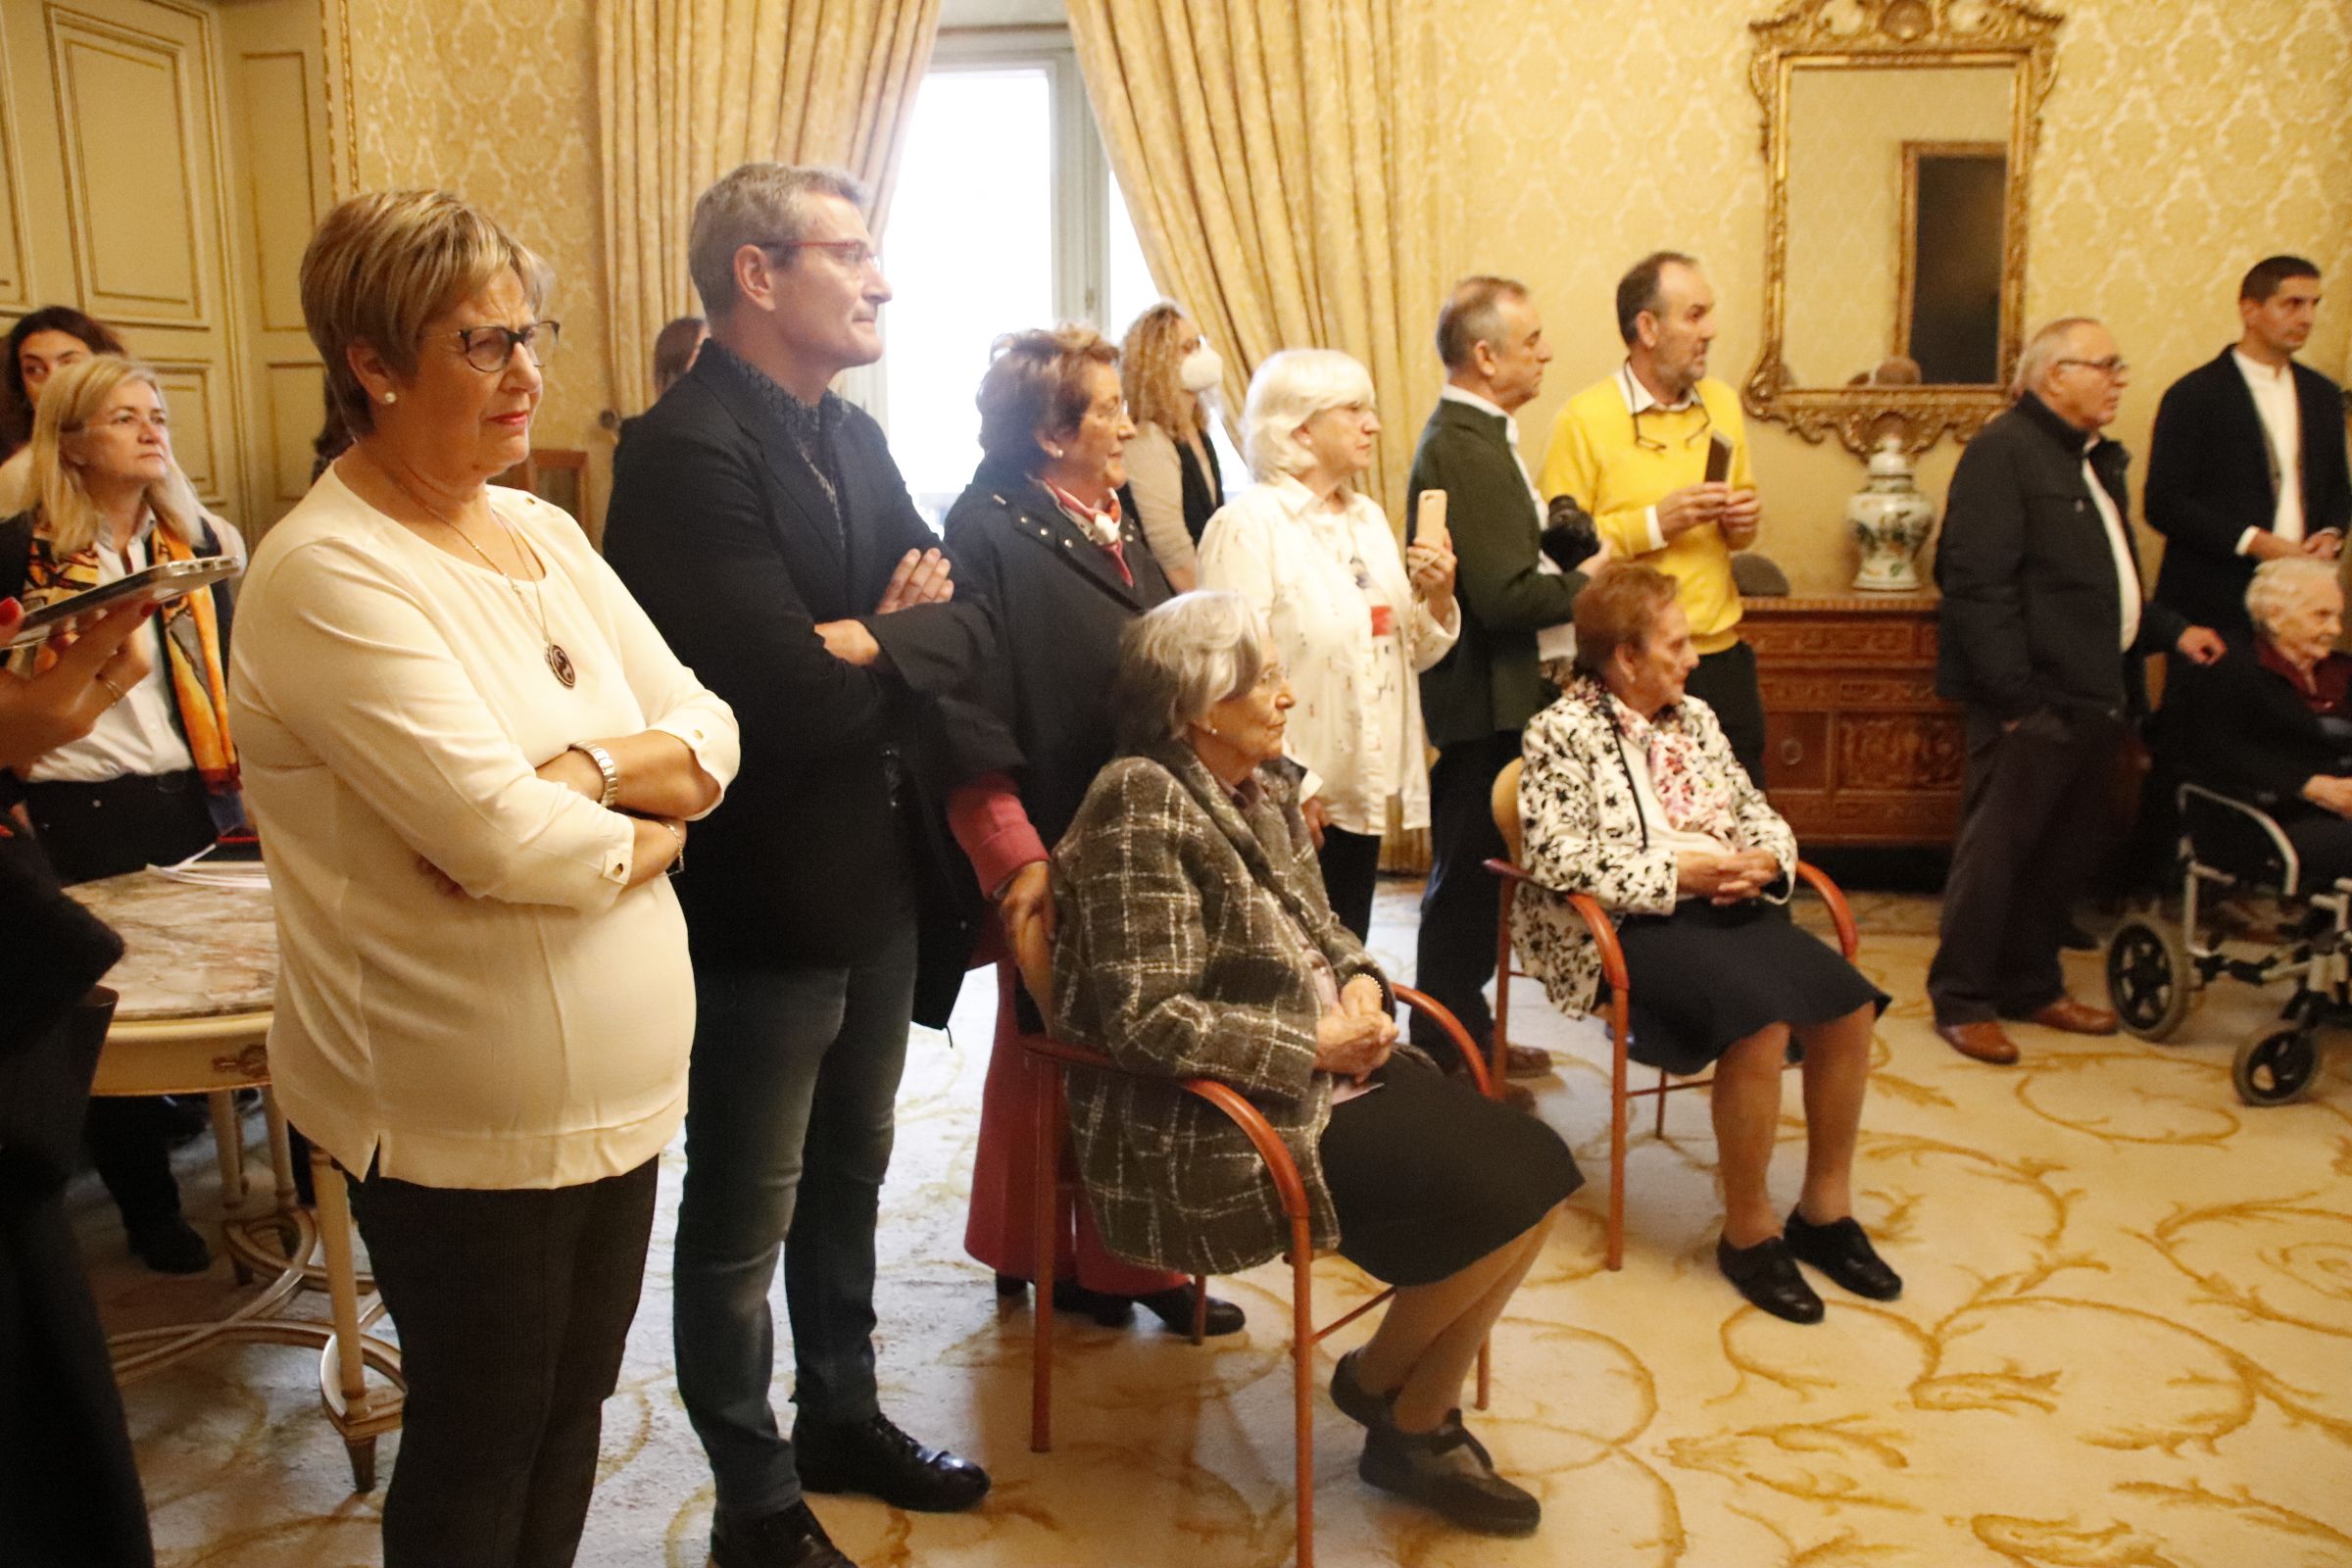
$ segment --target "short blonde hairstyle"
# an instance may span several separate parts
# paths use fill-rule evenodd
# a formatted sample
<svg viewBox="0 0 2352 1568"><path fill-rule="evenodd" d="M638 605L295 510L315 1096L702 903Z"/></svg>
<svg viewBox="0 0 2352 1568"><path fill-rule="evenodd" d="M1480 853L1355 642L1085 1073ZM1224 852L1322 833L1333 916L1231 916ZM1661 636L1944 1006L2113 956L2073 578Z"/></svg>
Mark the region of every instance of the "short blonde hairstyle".
<svg viewBox="0 0 2352 1568"><path fill-rule="evenodd" d="M306 326L324 363L327 391L355 438L372 431L372 411L365 388L350 365L351 348L365 342L399 375L415 374L424 323L486 289L502 270L514 271L535 316L542 308L553 280L550 268L476 207L443 191L406 190L363 194L342 202L327 215L306 248L300 268L300 289Z"/></svg>
<svg viewBox="0 0 2352 1568"><path fill-rule="evenodd" d="M1076 322L1003 335L992 346L992 357L974 401L982 418L978 440L988 461L1011 466L1024 475L1034 475L1045 466L1046 455L1037 437L1074 431L1086 416L1090 400L1088 371L1095 365L1117 368L1120 351L1089 323Z"/></svg>
<svg viewBox="0 0 2352 1568"><path fill-rule="evenodd" d="M154 390L160 405L168 402L156 371L124 357L102 355L63 368L49 378L35 416L30 443L32 491L41 509L41 529L59 559L86 550L97 539L104 519L87 490L80 468L69 461L67 450L121 387L129 382L142 382ZM161 524L184 541L193 542L201 506L174 459L163 479L146 486L146 501Z"/></svg>
<svg viewBox="0 0 2352 1568"><path fill-rule="evenodd" d="M1183 737L1192 725L1202 720L1218 703L1250 690L1266 667L1261 624L1247 599L1234 592L1200 590L1178 595L1130 621L1122 633L1111 696L1115 726L1123 750L1134 751Z"/></svg>
<svg viewBox="0 0 2352 1568"><path fill-rule="evenodd" d="M2268 635L2298 597L2313 590L2338 586L2336 562L2299 554L2264 562L2253 571L2244 601L2250 620L2257 630Z"/></svg>
<svg viewBox="0 0 2352 1568"><path fill-rule="evenodd" d="M1357 405L1372 407L1376 391L1369 372L1358 361L1340 351L1317 349L1283 350L1268 358L1253 375L1246 398L1243 420L1243 450L1253 475L1263 482L1304 471L1313 462L1312 454L1297 436L1298 429L1322 411Z"/></svg>

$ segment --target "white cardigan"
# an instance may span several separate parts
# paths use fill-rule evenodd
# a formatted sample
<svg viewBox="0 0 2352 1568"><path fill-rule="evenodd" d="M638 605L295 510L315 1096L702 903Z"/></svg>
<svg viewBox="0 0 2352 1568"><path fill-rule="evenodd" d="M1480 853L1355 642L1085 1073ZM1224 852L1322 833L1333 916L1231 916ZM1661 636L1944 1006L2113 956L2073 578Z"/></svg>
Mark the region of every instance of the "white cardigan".
<svg viewBox="0 0 2352 1568"><path fill-rule="evenodd" d="M633 821L533 772L576 740L660 728L680 737L722 789L734 777L740 750L732 710L685 668L567 514L521 492L492 489L491 506L545 561L546 630L570 655L578 684L565 689L548 669L534 591L442 551L361 500L330 469L259 546L239 598L228 686L247 801L264 842L275 902L280 966L269 1048L275 1090L291 1120L350 1170L455 1189L572 1187L632 1169L660 1152L683 1120L695 1005L685 925L665 877L626 890L633 854ZM419 857L466 889L465 898L440 891Z"/></svg>
<svg viewBox="0 0 2352 1568"><path fill-rule="evenodd" d="M1387 832L1389 798L1398 799L1403 829L1425 827L1429 819L1426 743L1417 674L1441 662L1460 635L1459 602L1449 622L1441 624L1413 593L1397 543L1377 502L1348 489L1345 514L1329 511L1296 478L1286 476L1240 492L1208 521L1199 552L1201 587L1240 592L1263 617L1295 694L1285 752L1321 777L1320 794L1333 823L1348 832L1378 836ZM1357 557L1396 612L1396 635L1377 639L1348 562ZM1384 678L1394 700L1385 707L1371 700Z"/></svg>

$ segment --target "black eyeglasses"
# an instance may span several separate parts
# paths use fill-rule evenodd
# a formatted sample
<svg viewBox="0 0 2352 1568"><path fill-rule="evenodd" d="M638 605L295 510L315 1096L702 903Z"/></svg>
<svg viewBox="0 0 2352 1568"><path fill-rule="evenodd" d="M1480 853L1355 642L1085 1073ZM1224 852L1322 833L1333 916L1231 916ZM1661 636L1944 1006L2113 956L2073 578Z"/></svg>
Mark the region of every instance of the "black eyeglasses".
<svg viewBox="0 0 2352 1568"><path fill-rule="evenodd" d="M543 367L557 350L560 336L560 321L542 319L516 329L491 323L451 333L459 342L462 354L469 366L485 374L506 370L517 346L528 352L535 367Z"/></svg>
<svg viewBox="0 0 2352 1568"><path fill-rule="evenodd" d="M1669 449L1666 442L1644 435L1640 421L1643 413L1666 412L1654 403L1648 409L1632 411L1632 417L1635 445L1640 449L1663 454ZM1699 423L1682 442L1687 450L1710 435L1711 428L1711 414L1703 400L1693 398L1702 416Z"/></svg>

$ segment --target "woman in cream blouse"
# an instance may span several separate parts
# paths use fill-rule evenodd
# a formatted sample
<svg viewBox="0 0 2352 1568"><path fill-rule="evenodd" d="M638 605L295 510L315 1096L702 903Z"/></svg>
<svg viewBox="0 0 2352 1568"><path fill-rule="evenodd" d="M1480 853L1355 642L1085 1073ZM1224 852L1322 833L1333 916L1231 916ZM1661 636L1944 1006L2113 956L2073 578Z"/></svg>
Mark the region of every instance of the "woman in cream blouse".
<svg viewBox="0 0 2352 1568"><path fill-rule="evenodd" d="M733 714L682 665L567 514L486 480L524 458L557 323L538 319L547 270L484 215L449 195L405 191L357 197L330 212L304 256L305 318L355 442L257 549L240 601L229 692L249 803L264 842L276 904L281 968L270 1047L275 1091L292 1120L355 1178L352 1202L403 1348L409 1387L402 1443L382 1515L386 1568L518 1568L571 1562L595 1475L602 1400L612 1391L647 1254L659 1152L682 1124L694 1005L685 928L664 875L683 856L687 819L711 810L738 764Z"/></svg>
<svg viewBox="0 0 2352 1568"><path fill-rule="evenodd" d="M1393 800L1407 830L1429 822L1426 747L1417 675L1446 656L1461 630L1453 595L1454 558L1447 550L1417 543L1402 555L1380 506L1348 483L1370 466L1379 425L1370 375L1358 362L1334 350L1290 350L1268 358L1251 381L1245 409L1245 453L1259 483L1238 495L1210 520L1200 547L1200 586L1238 592L1263 616L1298 702L1289 721L1288 754L1311 770L1305 817L1319 835L1319 856L1333 910L1360 941L1368 929L1379 853Z"/></svg>

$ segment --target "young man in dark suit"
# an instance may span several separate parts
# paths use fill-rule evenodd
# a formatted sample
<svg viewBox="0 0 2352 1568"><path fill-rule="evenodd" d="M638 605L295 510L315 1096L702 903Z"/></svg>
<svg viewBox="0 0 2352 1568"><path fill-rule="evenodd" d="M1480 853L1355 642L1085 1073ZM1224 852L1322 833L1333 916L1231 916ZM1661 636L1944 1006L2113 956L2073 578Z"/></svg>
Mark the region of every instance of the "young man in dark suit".
<svg viewBox="0 0 2352 1568"><path fill-rule="evenodd" d="M878 1410L873 1347L876 1210L918 980L917 910L933 900L946 847L935 830L924 760L943 699L982 663L992 633L983 606L955 600L949 569L870 417L826 390L836 374L880 357L878 310L890 297L859 210L866 196L847 174L755 163L724 176L697 202L688 259L712 333L691 371L632 425L608 518L607 556L683 661L733 706L743 734L743 766L723 805L696 829L694 867L677 884L694 951L698 1006L674 1276L674 1331L680 1392L717 1480L710 1553L720 1568L848 1568L802 1498L803 1491L869 1493L900 1508L969 1508L990 1485L977 1465L916 1444ZM799 1411L788 1443L771 1414L772 1329L767 1294L782 1250ZM951 999L963 955L925 951Z"/></svg>
<svg viewBox="0 0 2352 1568"><path fill-rule="evenodd" d="M2019 1052L1999 1021L2018 1018L2070 1033L2114 1033L2115 1013L2068 998L2058 953L2068 913L2097 856L2119 744L2144 706L2144 658L2172 648L2203 664L2221 656L2222 639L2162 602L2145 602L2129 529L2128 453L2098 433L2115 418L2129 370L2105 327L2078 317L2045 325L2029 344L2017 368L2017 401L1965 448L1952 479L1936 571L1940 590L1937 692L1966 705L1964 814L1951 859L1928 988L1938 1035L1962 1054L1998 1065L2016 1062Z"/></svg>
<svg viewBox="0 0 2352 1568"><path fill-rule="evenodd" d="M1525 286L1504 278L1475 275L1454 285L1438 318L1437 344L1448 380L1419 441L1409 474L1408 542L1419 526L1418 498L1427 488L1446 491L1463 629L1452 653L1420 677L1428 738L1441 752L1431 773L1432 867L1421 904L1415 984L1450 1009L1483 1045L1493 1037L1492 1013L1482 990L1494 971L1498 885L1483 861L1508 854L1491 813L1494 778L1519 755L1522 726L1557 694L1538 663L1537 631L1570 622L1583 573L1550 571L1540 563L1544 511L1518 449L1514 413L1538 396L1551 353ZM1544 1052L1513 1047L1510 1069L1517 1074L1549 1070ZM1420 1040L1423 1024L1415 1018L1415 1040L1445 1058L1437 1039Z"/></svg>
<svg viewBox="0 0 2352 1568"><path fill-rule="evenodd" d="M2298 257L2275 256L2256 264L2243 278L2238 305L2243 330L2240 341L2183 376L2163 394L2152 436L2144 500L2148 524L2168 540L2154 596L2193 621L2213 626L2233 642L2250 633L2243 598L2258 564L2299 552L2333 559L2352 520L2352 471L2348 471L2343 391L2328 377L2293 360L2311 334L2322 292L2319 269Z"/></svg>

